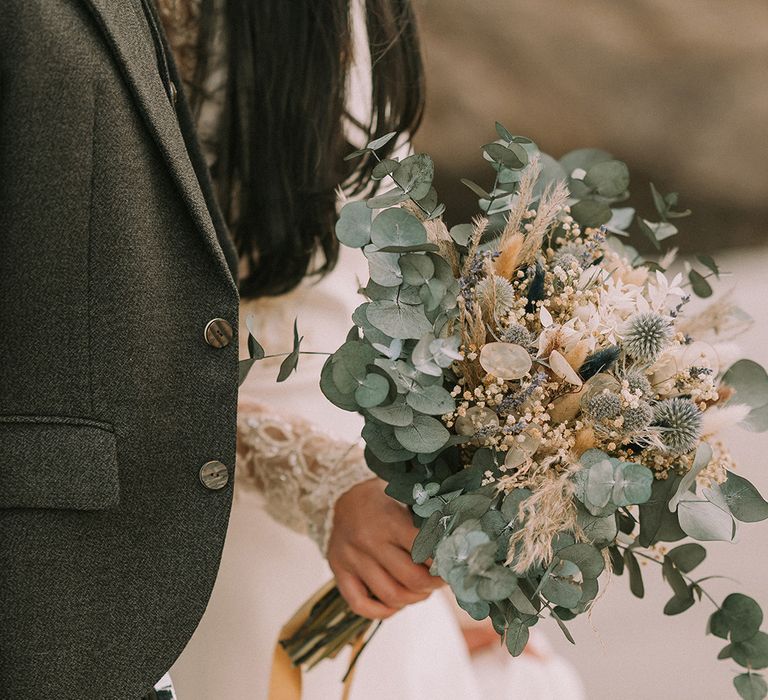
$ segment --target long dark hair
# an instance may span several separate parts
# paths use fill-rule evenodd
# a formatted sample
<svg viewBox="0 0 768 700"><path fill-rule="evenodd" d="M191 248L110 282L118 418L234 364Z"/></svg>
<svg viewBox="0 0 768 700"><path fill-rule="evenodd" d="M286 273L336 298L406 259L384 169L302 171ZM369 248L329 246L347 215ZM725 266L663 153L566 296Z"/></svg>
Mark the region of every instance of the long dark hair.
<svg viewBox="0 0 768 700"><path fill-rule="evenodd" d="M217 26L223 29L227 52L227 89L214 173L217 193L239 253L248 266L240 281L241 295L247 297L282 294L294 288L307 274L328 272L337 261L338 247L334 234L336 191L341 186L348 195L358 194L369 184L370 158L344 162L344 156L355 147L347 142L344 125L351 118L346 109L348 72L352 61L351 0L202 0L196 84L202 84L209 68L206 59L215 43ZM369 124L355 123L371 140L392 131L411 135L421 122L424 100L424 79L417 32L410 0L358 0L364 3L372 70L372 108ZM319 251L322 261L311 269ZM396 146L393 140L385 150L389 152ZM192 93L193 108L200 103Z"/></svg>

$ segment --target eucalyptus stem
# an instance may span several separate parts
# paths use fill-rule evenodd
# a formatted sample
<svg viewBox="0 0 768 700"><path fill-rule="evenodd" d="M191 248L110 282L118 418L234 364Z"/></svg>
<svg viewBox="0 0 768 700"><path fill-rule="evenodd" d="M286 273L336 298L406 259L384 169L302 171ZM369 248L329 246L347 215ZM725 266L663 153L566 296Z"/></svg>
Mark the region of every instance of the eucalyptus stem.
<svg viewBox="0 0 768 700"><path fill-rule="evenodd" d="M700 586L698 581L693 579L683 572L677 569L681 576L698 589L703 595L707 597L718 610L722 608L709 593L704 588ZM628 546L624 546L617 544L615 546L620 549L627 551L631 551L634 555L638 556L658 564L663 566L663 562L654 557L642 552L640 552Z"/></svg>

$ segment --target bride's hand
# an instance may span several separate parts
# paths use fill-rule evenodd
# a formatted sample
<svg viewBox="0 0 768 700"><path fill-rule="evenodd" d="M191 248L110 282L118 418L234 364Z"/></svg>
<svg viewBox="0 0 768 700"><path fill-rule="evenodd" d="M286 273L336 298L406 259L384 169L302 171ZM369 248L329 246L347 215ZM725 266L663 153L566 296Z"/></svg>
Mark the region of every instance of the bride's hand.
<svg viewBox="0 0 768 700"><path fill-rule="evenodd" d="M384 493L385 483L379 479L372 479L355 486L337 500L327 555L340 591L354 612L367 618L378 619L389 617L402 607L426 599L431 592L442 585L442 580L429 574L427 566L413 562L410 553L417 530L413 525L407 509Z"/></svg>

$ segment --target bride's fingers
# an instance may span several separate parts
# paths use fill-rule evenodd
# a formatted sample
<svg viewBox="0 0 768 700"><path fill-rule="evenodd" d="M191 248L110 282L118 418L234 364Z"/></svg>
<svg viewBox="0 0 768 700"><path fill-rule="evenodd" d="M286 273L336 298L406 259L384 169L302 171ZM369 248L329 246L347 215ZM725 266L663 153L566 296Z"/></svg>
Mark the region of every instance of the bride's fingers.
<svg viewBox="0 0 768 700"><path fill-rule="evenodd" d="M441 586L443 582L440 578L432 576L424 565L414 563L409 553L394 545L389 545L381 550L379 557L382 565L398 582L411 591L419 593L429 593Z"/></svg>
<svg viewBox="0 0 768 700"><path fill-rule="evenodd" d="M416 603L428 597L428 593L413 592L402 585L375 560L361 556L358 565L357 574L376 598L389 607L398 609L410 604Z"/></svg>
<svg viewBox="0 0 768 700"><path fill-rule="evenodd" d="M387 607L382 603L372 598L368 590L359 578L350 572L343 570L336 572L336 580L339 590L353 612L361 616L371 619L384 619L394 614L397 609Z"/></svg>

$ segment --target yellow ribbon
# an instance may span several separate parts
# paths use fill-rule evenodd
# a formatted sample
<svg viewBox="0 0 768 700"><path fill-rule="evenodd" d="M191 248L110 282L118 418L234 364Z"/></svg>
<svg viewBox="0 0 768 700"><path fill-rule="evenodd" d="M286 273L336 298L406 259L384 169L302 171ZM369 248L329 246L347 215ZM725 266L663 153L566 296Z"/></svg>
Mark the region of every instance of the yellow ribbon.
<svg viewBox="0 0 768 700"><path fill-rule="evenodd" d="M288 654L278 640L274 649L268 700L301 700L302 694L302 669L293 665ZM331 580L302 605L280 631L279 640L291 638L307 620L313 608L336 584L335 580ZM348 674L342 685L342 700L348 700L354 673L353 668ZM353 660L365 644L365 631L351 644Z"/></svg>

